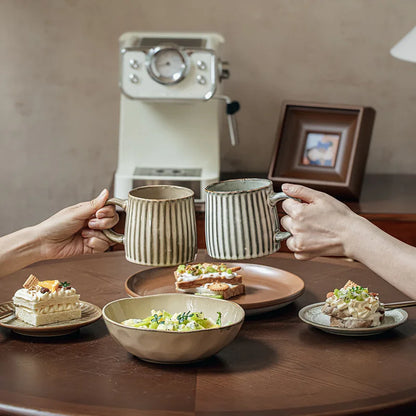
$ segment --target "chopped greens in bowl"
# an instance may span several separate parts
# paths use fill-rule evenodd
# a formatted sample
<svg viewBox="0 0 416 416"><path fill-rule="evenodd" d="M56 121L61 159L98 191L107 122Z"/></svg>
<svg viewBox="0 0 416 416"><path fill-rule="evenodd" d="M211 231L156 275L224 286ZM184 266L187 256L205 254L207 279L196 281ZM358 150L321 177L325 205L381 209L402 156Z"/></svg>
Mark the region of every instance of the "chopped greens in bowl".
<svg viewBox="0 0 416 416"><path fill-rule="evenodd" d="M221 326L221 312L217 312L218 317L216 322L209 318L205 317L202 312L193 312L189 311L180 313L171 314L164 310L152 310L151 315L143 319L135 318L128 319L121 322L124 325L137 328L143 328L168 331L190 331L207 329L212 328L216 328Z"/></svg>

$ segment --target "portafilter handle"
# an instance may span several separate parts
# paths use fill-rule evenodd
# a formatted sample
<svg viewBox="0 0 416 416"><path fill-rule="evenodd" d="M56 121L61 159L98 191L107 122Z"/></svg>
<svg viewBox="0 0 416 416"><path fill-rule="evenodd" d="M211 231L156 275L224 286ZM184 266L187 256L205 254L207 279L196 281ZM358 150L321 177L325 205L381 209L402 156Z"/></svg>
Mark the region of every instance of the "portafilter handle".
<svg viewBox="0 0 416 416"><path fill-rule="evenodd" d="M232 146L236 146L239 142L238 129L236 121L234 114L240 109L240 105L238 101L233 101L227 96L222 95L218 95L213 97L213 98L225 101L226 105L226 109L228 125L229 129L230 138Z"/></svg>

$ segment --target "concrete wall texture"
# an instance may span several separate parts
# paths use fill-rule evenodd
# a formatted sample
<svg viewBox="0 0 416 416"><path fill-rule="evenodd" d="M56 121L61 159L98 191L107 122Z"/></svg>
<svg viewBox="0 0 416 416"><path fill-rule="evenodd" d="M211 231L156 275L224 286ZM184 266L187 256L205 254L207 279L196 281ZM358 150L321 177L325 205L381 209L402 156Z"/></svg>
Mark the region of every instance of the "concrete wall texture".
<svg viewBox="0 0 416 416"><path fill-rule="evenodd" d="M219 32L226 38L221 58L230 62L231 79L224 81L224 93L240 101L242 108L238 115L240 145L234 149L229 142L225 125L221 145L221 162L223 171L267 172L270 161L282 101L292 100L372 106L377 112L367 167L369 173L416 173L416 65L393 58L389 53L390 48L416 25L416 2L412 0L175 0L0 0L0 188L2 195L0 205L0 235L40 221L65 206L94 197L104 187L110 187L117 166L119 105L118 72L118 37L127 31L172 31Z"/></svg>

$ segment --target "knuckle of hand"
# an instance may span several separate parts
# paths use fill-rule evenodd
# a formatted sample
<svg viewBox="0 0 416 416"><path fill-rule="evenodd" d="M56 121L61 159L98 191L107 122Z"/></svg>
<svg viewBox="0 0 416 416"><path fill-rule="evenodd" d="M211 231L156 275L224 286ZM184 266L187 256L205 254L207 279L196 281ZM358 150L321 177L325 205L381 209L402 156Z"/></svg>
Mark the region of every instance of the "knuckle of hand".
<svg viewBox="0 0 416 416"><path fill-rule="evenodd" d="M105 206L99 210L109 216L113 216L117 215L117 212L113 206Z"/></svg>
<svg viewBox="0 0 416 416"><path fill-rule="evenodd" d="M282 203L282 208L285 213L287 213L288 205L288 200L284 200Z"/></svg>
<svg viewBox="0 0 416 416"><path fill-rule="evenodd" d="M299 212L297 214L296 219L298 224L303 224L306 220L305 214L303 210L299 210Z"/></svg>
<svg viewBox="0 0 416 416"><path fill-rule="evenodd" d="M88 246L92 248L93 247L94 247L96 243L96 239L97 240L95 236L91 236L90 238L89 236L88 242Z"/></svg>
<svg viewBox="0 0 416 416"><path fill-rule="evenodd" d="M304 241L301 237L297 237L299 238L294 239L293 245L295 253L300 253L304 252L306 247L304 243Z"/></svg>
<svg viewBox="0 0 416 416"><path fill-rule="evenodd" d="M294 210L295 207L297 203L298 202L293 199L290 198L285 200L282 203L282 207L284 210L286 212Z"/></svg>
<svg viewBox="0 0 416 416"><path fill-rule="evenodd" d="M293 201L292 199L291 210L291 217L298 219L301 214L302 214L303 210L303 205L299 202Z"/></svg>
<svg viewBox="0 0 416 416"><path fill-rule="evenodd" d="M290 236L286 241L286 245L289 250L293 251L292 247L293 243L293 241L294 237L292 236Z"/></svg>
<svg viewBox="0 0 416 416"><path fill-rule="evenodd" d="M295 221L292 225L291 229L291 233L294 235L299 235L302 231L302 229L300 225L296 222Z"/></svg>
<svg viewBox="0 0 416 416"><path fill-rule="evenodd" d="M294 196L298 196L301 191L301 187L297 186L293 186L291 190L291 195Z"/></svg>
<svg viewBox="0 0 416 416"><path fill-rule="evenodd" d="M295 253L294 255L297 260L308 260L310 257L311 256L301 253Z"/></svg>
<svg viewBox="0 0 416 416"><path fill-rule="evenodd" d="M303 219L303 214L300 209L296 209L293 214L292 217L294 223L299 224Z"/></svg>
<svg viewBox="0 0 416 416"><path fill-rule="evenodd" d="M318 204L327 204L337 200L333 198L333 197L325 193L321 192L319 192L316 198L315 202Z"/></svg>

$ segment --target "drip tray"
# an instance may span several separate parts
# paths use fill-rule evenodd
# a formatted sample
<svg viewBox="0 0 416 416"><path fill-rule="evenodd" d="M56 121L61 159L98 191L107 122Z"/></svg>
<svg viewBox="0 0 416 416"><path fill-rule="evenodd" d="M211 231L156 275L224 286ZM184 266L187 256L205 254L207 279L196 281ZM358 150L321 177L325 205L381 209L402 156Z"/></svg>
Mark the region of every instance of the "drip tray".
<svg viewBox="0 0 416 416"><path fill-rule="evenodd" d="M177 176L180 177L201 177L202 173L202 169L198 168L156 168L136 167L134 172L134 176L153 176L162 177L160 176L173 177Z"/></svg>

